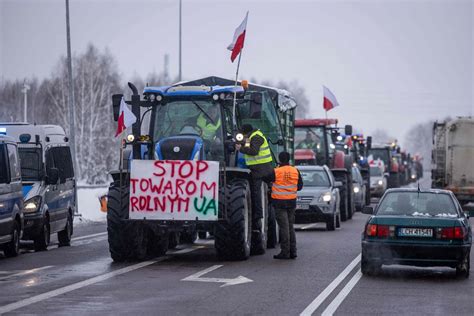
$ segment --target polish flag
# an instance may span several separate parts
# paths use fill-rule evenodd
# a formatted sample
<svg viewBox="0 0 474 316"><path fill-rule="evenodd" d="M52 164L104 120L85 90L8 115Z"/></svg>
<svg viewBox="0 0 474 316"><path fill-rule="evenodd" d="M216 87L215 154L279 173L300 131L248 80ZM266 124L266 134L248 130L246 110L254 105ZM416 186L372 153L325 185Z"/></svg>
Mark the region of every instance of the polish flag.
<svg viewBox="0 0 474 316"><path fill-rule="evenodd" d="M323 108L327 111L328 111L339 105L335 96L334 95L327 87L323 86L323 96L324 94Z"/></svg>
<svg viewBox="0 0 474 316"><path fill-rule="evenodd" d="M242 50L244 46L244 45L248 15L248 11L244 19L241 23L236 29L234 35L232 43L226 48L231 51L232 51L231 57L231 61L233 62Z"/></svg>
<svg viewBox="0 0 474 316"><path fill-rule="evenodd" d="M120 112L118 122L118 124L115 136L116 137L119 135L129 127L136 122L137 119L135 115L131 112L123 98L122 99L120 105Z"/></svg>

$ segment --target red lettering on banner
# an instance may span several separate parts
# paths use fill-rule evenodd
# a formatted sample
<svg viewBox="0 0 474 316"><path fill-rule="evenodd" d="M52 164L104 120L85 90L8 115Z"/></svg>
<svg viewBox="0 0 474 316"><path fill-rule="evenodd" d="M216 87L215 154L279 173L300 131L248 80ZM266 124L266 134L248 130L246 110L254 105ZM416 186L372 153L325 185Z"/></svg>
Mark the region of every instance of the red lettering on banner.
<svg viewBox="0 0 474 316"><path fill-rule="evenodd" d="M190 161L185 161L179 168L179 173L180 177L185 178L186 178L190 177L193 173L194 170L193 165ZM183 170L185 166L188 166L189 169L187 175L186 172L185 174Z"/></svg>
<svg viewBox="0 0 474 316"><path fill-rule="evenodd" d="M156 211L150 207L151 205L151 196L149 195L146 196L147 202L147 207L146 211L151 211L149 212Z"/></svg>
<svg viewBox="0 0 474 316"><path fill-rule="evenodd" d="M149 186L149 179L141 179L140 182L140 189L142 192L146 192L148 190Z"/></svg>
<svg viewBox="0 0 474 316"><path fill-rule="evenodd" d="M146 196L139 196L138 198L139 200L139 204L138 202L140 210L146 210L147 206L147 200Z"/></svg>
<svg viewBox="0 0 474 316"><path fill-rule="evenodd" d="M138 206L138 197L132 197L130 198L131 210L132 212L137 211L139 211L140 210Z"/></svg>
<svg viewBox="0 0 474 316"><path fill-rule="evenodd" d="M164 179L165 178L161 178L158 185L156 185L150 180L150 188L152 193L162 194L161 193L162 190Z"/></svg>
<svg viewBox="0 0 474 316"><path fill-rule="evenodd" d="M181 179L177 179L176 182L176 194L179 194L184 195L184 192L181 186L186 182L185 180Z"/></svg>
<svg viewBox="0 0 474 316"><path fill-rule="evenodd" d="M191 195L195 194L197 190L197 186L195 182L193 181L189 181L186 185L186 193L187 195Z"/></svg>
<svg viewBox="0 0 474 316"><path fill-rule="evenodd" d="M208 185L204 180L201 184L200 193L200 197L203 198L203 195L205 190L210 191L212 190L213 199L215 199L216 195L216 184L215 182Z"/></svg>
<svg viewBox="0 0 474 316"><path fill-rule="evenodd" d="M175 175L175 166L181 164L181 161L171 160L166 160L166 164L167 163L171 165L171 177L174 177Z"/></svg>
<svg viewBox="0 0 474 316"><path fill-rule="evenodd" d="M165 186L162 192L162 194L174 194L173 191L172 181L168 181ZM170 191L170 193L166 193L166 191Z"/></svg>
<svg viewBox="0 0 474 316"><path fill-rule="evenodd" d="M132 191L131 193L134 194L136 191L136 184L138 181L138 179L130 179Z"/></svg>
<svg viewBox="0 0 474 316"><path fill-rule="evenodd" d="M210 167L206 161L197 161L197 163L196 180L200 181L200 175Z"/></svg>
<svg viewBox="0 0 474 316"><path fill-rule="evenodd" d="M164 161L158 160L154 162L154 166L159 169L159 172L155 172L152 174L158 177L159 177L163 176L166 172L165 168L161 165L165 162Z"/></svg>
<svg viewBox="0 0 474 316"><path fill-rule="evenodd" d="M155 210L162 210L160 211L165 212L166 210L166 196L161 197L161 199L160 201L160 197L154 197L154 200Z"/></svg>
<svg viewBox="0 0 474 316"><path fill-rule="evenodd" d="M169 196L169 200L171 203L171 211L172 213L175 209L175 204L176 206L176 211L179 212L183 212L181 211L188 212L189 200L191 199L187 198L181 198L177 195L174 197Z"/></svg>

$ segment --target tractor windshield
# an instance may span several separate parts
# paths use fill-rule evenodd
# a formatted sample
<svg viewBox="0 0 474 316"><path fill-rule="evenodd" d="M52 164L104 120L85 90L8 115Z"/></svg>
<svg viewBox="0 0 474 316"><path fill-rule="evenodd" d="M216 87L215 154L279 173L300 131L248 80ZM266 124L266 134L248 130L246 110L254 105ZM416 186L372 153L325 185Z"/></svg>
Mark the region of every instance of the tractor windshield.
<svg viewBox="0 0 474 316"><path fill-rule="evenodd" d="M326 155L326 146L325 127L295 127L295 150L311 150L315 152L318 165L325 163Z"/></svg>
<svg viewBox="0 0 474 316"><path fill-rule="evenodd" d="M372 155L372 159L374 160L378 160L379 159L385 163L386 167L389 163L389 150L385 148L373 148L369 150L369 155Z"/></svg>
<svg viewBox="0 0 474 316"><path fill-rule="evenodd" d="M157 142L165 138L176 136L183 136L200 137L203 141L207 160L211 160L220 161L224 160L224 152L221 113L219 105L206 100L180 100L169 102L165 105L156 108L153 130L154 141Z"/></svg>

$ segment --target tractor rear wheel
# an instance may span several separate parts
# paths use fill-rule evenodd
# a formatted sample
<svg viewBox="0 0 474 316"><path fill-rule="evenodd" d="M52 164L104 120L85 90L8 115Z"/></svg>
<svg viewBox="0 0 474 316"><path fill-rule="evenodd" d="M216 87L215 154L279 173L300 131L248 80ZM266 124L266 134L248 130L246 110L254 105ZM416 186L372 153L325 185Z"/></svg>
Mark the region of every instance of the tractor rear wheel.
<svg viewBox="0 0 474 316"><path fill-rule="evenodd" d="M227 195L221 189L220 198L219 212L222 214L225 202L227 210L226 219L217 223L215 229L215 246L218 258L226 260L245 260L249 258L250 254L252 220L251 213L251 209L250 186L248 180L238 179L231 182L227 187Z"/></svg>

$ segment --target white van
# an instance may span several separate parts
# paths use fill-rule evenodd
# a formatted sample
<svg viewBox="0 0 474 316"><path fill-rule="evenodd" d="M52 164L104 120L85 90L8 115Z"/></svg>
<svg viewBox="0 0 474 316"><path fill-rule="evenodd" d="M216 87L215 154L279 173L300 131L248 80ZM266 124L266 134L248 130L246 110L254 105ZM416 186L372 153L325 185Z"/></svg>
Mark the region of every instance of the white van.
<svg viewBox="0 0 474 316"><path fill-rule="evenodd" d="M73 221L76 210L76 182L74 174L73 165L68 139L62 127L55 125L35 125L24 123L7 123L0 126L6 129L6 134L14 138L18 145L21 167L21 173L23 184L24 208L24 240L33 240L36 251L46 250L50 242L50 234L57 233L60 246L69 246L73 230Z"/></svg>

